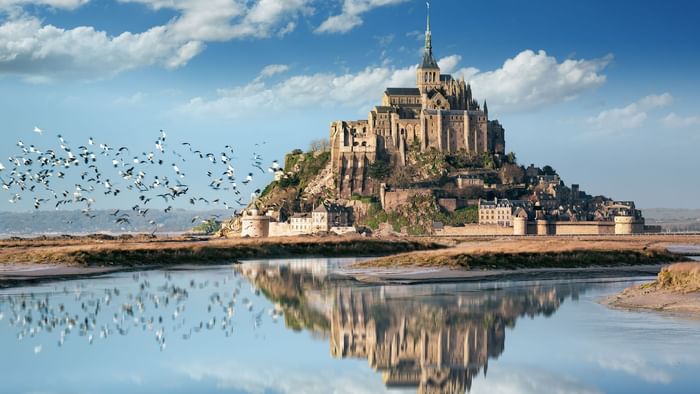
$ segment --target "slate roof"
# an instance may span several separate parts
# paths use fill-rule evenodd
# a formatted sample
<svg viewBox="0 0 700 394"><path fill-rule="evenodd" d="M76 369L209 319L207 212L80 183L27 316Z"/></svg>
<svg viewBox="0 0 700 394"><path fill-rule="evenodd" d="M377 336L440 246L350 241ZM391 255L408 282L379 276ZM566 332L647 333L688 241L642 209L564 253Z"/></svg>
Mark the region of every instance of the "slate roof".
<svg viewBox="0 0 700 394"><path fill-rule="evenodd" d="M387 88L385 92L387 94L391 96L420 96L420 90L417 88Z"/></svg>

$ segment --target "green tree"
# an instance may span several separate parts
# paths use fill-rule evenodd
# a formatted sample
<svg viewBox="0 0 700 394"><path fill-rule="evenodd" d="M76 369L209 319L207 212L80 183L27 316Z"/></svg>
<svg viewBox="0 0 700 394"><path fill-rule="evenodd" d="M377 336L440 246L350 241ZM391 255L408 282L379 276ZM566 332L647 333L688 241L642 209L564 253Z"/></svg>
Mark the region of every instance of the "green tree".
<svg viewBox="0 0 700 394"><path fill-rule="evenodd" d="M487 169L494 169L495 167L495 163L492 155L488 153L484 153L482 157L482 166Z"/></svg>
<svg viewBox="0 0 700 394"><path fill-rule="evenodd" d="M549 165L545 165L542 169L543 175L557 175L557 173L555 169Z"/></svg>
<svg viewBox="0 0 700 394"><path fill-rule="evenodd" d="M208 235L213 234L218 231L221 227L221 223L214 219L209 219L204 221L203 221L198 225L191 230L194 232L199 233L203 233Z"/></svg>
<svg viewBox="0 0 700 394"><path fill-rule="evenodd" d="M383 180L387 178L391 173L391 168L388 162L381 160L377 160L368 166L368 175L372 178L378 180Z"/></svg>

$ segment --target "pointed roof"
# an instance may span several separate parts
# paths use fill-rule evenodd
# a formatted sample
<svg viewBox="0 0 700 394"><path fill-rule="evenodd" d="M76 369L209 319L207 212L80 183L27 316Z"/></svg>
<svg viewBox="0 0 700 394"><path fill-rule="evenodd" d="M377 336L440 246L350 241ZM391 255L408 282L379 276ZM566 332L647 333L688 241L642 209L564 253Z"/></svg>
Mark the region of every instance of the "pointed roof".
<svg viewBox="0 0 700 394"><path fill-rule="evenodd" d="M432 51L432 43L430 27L430 3L426 1L427 9L427 26L425 34L425 45L423 57L422 62L420 68L439 68L437 63L433 56Z"/></svg>

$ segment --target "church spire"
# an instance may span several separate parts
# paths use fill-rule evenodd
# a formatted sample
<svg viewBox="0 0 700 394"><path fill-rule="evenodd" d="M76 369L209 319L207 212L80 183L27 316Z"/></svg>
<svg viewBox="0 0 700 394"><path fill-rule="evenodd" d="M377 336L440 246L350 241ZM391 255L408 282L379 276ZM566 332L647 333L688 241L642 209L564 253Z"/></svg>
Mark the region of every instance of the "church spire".
<svg viewBox="0 0 700 394"><path fill-rule="evenodd" d="M427 10L427 19L425 37L425 45L422 65L420 66L423 68L438 68L437 63L433 57L432 48L432 40L430 26L430 2L428 1L426 2Z"/></svg>
<svg viewBox="0 0 700 394"><path fill-rule="evenodd" d="M427 10L427 19L426 38L426 46L427 48L430 44L430 2L428 1L426 2Z"/></svg>

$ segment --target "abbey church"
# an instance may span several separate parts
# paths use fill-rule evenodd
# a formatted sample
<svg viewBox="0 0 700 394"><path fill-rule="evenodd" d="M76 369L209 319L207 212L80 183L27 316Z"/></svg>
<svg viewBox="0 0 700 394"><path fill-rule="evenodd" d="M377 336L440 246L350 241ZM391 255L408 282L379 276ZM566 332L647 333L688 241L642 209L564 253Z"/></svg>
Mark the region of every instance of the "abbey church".
<svg viewBox="0 0 700 394"><path fill-rule="evenodd" d="M332 166L337 184L338 198L348 198L354 194L367 195L372 193L373 182L367 176L367 167L377 160L384 160L395 166L405 165L409 148L416 147L422 151L435 149L446 154L460 152L480 154L503 154L505 150L504 129L497 120L489 120L486 102L482 106L473 98L470 85L462 79L458 80L449 75L443 75L433 55L429 13L428 14L424 53L416 73L416 88L390 87L384 91L381 105L373 108L370 112L367 120L332 122L330 130L331 154Z"/></svg>

